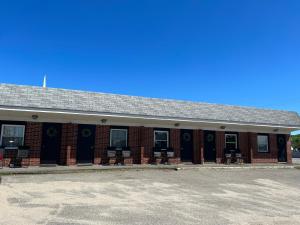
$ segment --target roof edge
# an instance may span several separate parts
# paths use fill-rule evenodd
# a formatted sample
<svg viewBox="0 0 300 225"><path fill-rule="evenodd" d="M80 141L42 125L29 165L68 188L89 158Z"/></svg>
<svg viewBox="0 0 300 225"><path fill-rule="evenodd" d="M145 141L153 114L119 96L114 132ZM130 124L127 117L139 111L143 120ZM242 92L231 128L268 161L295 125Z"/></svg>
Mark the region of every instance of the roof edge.
<svg viewBox="0 0 300 225"><path fill-rule="evenodd" d="M13 111L40 113L46 113L61 114L95 116L111 117L128 118L137 119L156 120L169 121L188 122L209 123L214 124L235 125L246 126L263 127L267 127L280 128L300 130L300 124L296 124L295 126L283 124L256 123L234 121L212 120L201 119L191 118L169 117L157 116L142 115L134 114L123 114L119 113L101 112L84 111L78 110L51 109L47 108L31 108L19 107L13 106L15 107L1 106L0 104L0 110Z"/></svg>

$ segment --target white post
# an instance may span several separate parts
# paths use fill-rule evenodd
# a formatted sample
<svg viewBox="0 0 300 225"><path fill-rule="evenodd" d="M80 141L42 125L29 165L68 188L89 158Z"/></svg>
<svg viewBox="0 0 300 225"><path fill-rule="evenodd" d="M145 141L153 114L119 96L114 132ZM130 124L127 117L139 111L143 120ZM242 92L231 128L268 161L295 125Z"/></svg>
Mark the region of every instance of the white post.
<svg viewBox="0 0 300 225"><path fill-rule="evenodd" d="M46 76L45 74L43 81L43 88L46 88Z"/></svg>

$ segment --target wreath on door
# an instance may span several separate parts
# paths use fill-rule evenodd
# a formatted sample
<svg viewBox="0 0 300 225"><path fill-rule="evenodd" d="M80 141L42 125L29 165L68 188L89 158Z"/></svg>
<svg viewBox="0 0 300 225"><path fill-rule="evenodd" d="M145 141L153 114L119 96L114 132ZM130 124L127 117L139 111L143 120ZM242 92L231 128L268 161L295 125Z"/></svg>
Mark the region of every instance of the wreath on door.
<svg viewBox="0 0 300 225"><path fill-rule="evenodd" d="M87 128L83 129L81 133L82 137L85 137L86 138L91 136L92 134L91 130Z"/></svg>
<svg viewBox="0 0 300 225"><path fill-rule="evenodd" d="M211 142L214 141L214 135L212 134L208 134L207 137L207 142Z"/></svg>
<svg viewBox="0 0 300 225"><path fill-rule="evenodd" d="M278 142L280 145L284 144L284 138L283 137L279 137L278 140Z"/></svg>
<svg viewBox="0 0 300 225"><path fill-rule="evenodd" d="M189 142L191 139L191 135L188 133L184 133L183 136L184 141Z"/></svg>
<svg viewBox="0 0 300 225"><path fill-rule="evenodd" d="M55 137L57 134L57 129L55 127L51 127L47 129L47 136L50 137Z"/></svg>

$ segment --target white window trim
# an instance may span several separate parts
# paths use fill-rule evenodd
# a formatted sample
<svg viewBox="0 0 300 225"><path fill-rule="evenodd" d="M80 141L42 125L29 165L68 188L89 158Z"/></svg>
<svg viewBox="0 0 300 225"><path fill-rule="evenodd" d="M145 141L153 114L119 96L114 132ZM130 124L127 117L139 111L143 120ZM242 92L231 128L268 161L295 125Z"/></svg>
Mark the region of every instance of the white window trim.
<svg viewBox="0 0 300 225"><path fill-rule="evenodd" d="M269 136L267 135L262 134L258 134L257 137L257 152L262 153L268 153L269 151ZM267 151L261 151L259 148L258 138L259 136L263 136L267 137Z"/></svg>
<svg viewBox="0 0 300 225"><path fill-rule="evenodd" d="M2 147L2 142L4 127L22 127L23 129L22 138L23 136L22 145L24 145L25 133L25 125L21 125L7 124L2 124L1 129L1 135L0 144ZM15 149L18 147L4 147L7 149Z"/></svg>
<svg viewBox="0 0 300 225"><path fill-rule="evenodd" d="M229 143L234 143L234 142L227 142L226 140L228 135L229 136L235 136L236 141L235 141L235 149L239 148L238 147L238 143L237 134L233 134L227 133L229 134L225 134L225 146L226 148L226 144Z"/></svg>
<svg viewBox="0 0 300 225"><path fill-rule="evenodd" d="M128 129L123 129L111 128L110 131L110 147L114 147L116 146L112 146L112 131L126 131L126 147L128 147Z"/></svg>
<svg viewBox="0 0 300 225"><path fill-rule="evenodd" d="M169 131L165 130L154 130L154 147L156 142L157 141L164 141L166 140L156 140L156 134L155 136L156 132L164 133L167 133L167 148L169 148Z"/></svg>

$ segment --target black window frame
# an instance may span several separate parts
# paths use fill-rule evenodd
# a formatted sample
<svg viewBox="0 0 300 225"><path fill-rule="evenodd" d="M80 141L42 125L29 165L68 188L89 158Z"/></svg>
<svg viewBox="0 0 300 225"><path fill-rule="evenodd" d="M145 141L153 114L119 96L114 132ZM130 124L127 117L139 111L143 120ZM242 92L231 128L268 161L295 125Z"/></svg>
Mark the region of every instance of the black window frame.
<svg viewBox="0 0 300 225"><path fill-rule="evenodd" d="M119 148L123 150L128 149L129 149L129 127L123 126L112 126L110 127L109 140L109 148L119 149ZM126 136L126 146L124 147L119 147L110 145L112 144L112 130L126 130L127 135Z"/></svg>
<svg viewBox="0 0 300 225"><path fill-rule="evenodd" d="M155 132L158 131L168 132L167 145L166 149L169 149L170 147L170 129L166 128L155 128L153 131L153 141L154 149L160 149L158 150L164 149L166 148L156 147L156 145Z"/></svg>
<svg viewBox="0 0 300 225"><path fill-rule="evenodd" d="M256 140L257 148L257 152L260 153L270 153L270 141L269 134L263 133L258 133L257 136ZM259 151L258 137L260 136L266 136L268 141L267 144L268 142L267 149L268 147L268 151Z"/></svg>

